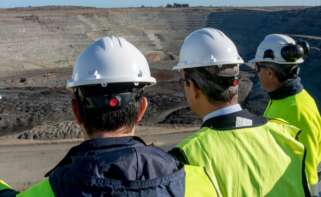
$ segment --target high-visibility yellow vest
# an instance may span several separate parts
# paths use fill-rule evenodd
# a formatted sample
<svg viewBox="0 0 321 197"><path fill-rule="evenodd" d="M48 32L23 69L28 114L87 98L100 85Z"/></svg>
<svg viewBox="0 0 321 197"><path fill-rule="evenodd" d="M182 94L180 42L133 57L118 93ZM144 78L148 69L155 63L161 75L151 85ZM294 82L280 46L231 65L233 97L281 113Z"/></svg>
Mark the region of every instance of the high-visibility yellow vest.
<svg viewBox="0 0 321 197"><path fill-rule="evenodd" d="M11 188L7 183L0 179L0 191L3 190L7 189L11 189Z"/></svg>
<svg viewBox="0 0 321 197"><path fill-rule="evenodd" d="M301 132L298 137L298 140L305 145L307 153L306 154L305 165L309 184L315 184L318 182L318 178L317 169L318 165L321 161L321 118L316 104L313 98L309 95L307 91L303 90L298 93L294 95L281 99L275 100L271 100L264 114L265 117L272 118L280 118L297 127L301 129Z"/></svg>
<svg viewBox="0 0 321 197"><path fill-rule="evenodd" d="M38 196L49 197L55 197L55 195L52 189L49 181L48 178L45 179L36 184L24 191L18 194L17 197L34 197Z"/></svg>
<svg viewBox="0 0 321 197"><path fill-rule="evenodd" d="M9 197L16 196L16 195L18 192L12 189L11 186L10 187L7 183L0 179L0 197Z"/></svg>
<svg viewBox="0 0 321 197"><path fill-rule="evenodd" d="M192 165L197 165L205 167L211 178L219 195L224 197L249 196L304 196L308 191L307 185L304 174L304 146L293 138L300 131L295 127L291 126L283 122L275 121L270 121L260 126L249 128L242 128L231 130L216 130L206 127L201 128L198 132L182 141L178 147L184 154L188 163Z"/></svg>
<svg viewBox="0 0 321 197"><path fill-rule="evenodd" d="M217 195L216 191L213 184L210 180L204 168L196 166L186 165L184 166L185 174L185 197L216 197Z"/></svg>

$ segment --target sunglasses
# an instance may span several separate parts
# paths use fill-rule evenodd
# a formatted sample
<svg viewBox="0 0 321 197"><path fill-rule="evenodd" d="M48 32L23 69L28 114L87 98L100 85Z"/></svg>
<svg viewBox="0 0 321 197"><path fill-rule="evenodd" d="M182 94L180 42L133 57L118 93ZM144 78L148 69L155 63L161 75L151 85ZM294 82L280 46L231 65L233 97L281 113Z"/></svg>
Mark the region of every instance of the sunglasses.
<svg viewBox="0 0 321 197"><path fill-rule="evenodd" d="M262 68L269 68L269 66L261 63L255 63L255 70L258 74L260 72Z"/></svg>

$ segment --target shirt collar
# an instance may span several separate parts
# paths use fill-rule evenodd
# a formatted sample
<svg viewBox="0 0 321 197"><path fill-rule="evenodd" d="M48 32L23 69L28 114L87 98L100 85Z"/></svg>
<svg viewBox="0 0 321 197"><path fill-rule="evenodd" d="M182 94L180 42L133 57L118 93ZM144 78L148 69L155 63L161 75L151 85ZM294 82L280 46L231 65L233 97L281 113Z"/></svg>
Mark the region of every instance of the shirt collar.
<svg viewBox="0 0 321 197"><path fill-rule="evenodd" d="M235 104L230 106L224 107L209 113L203 117L203 123L208 120L212 118L220 116L229 114L237 112L242 110L241 106L239 104Z"/></svg>

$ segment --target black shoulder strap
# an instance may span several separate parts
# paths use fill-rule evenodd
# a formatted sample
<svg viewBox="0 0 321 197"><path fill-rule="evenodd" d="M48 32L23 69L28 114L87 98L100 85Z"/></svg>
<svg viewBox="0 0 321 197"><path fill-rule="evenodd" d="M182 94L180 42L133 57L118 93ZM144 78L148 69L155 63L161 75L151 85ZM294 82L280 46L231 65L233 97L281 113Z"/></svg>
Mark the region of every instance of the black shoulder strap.
<svg viewBox="0 0 321 197"><path fill-rule="evenodd" d="M212 118L204 122L201 127L207 127L211 128L215 130L231 130L245 128L250 128L259 126L263 125L267 123L267 119L261 116L256 116L258 115L253 114L246 110L242 110L237 112Z"/></svg>
<svg viewBox="0 0 321 197"><path fill-rule="evenodd" d="M18 193L18 192L12 189L3 189L5 190L1 190L0 193L0 197L15 197Z"/></svg>
<svg viewBox="0 0 321 197"><path fill-rule="evenodd" d="M188 160L184 152L184 150L183 152L180 148L176 147L167 152L171 155L177 160L182 163L185 164L189 164Z"/></svg>
<svg viewBox="0 0 321 197"><path fill-rule="evenodd" d="M295 138L298 142L299 141L299 137L302 132L302 130L301 130L296 134Z"/></svg>
<svg viewBox="0 0 321 197"><path fill-rule="evenodd" d="M308 185L307 179L305 171L305 162L306 154L306 150L304 147L304 154L302 162L302 184L304 188L304 192L306 197L311 197L310 191Z"/></svg>

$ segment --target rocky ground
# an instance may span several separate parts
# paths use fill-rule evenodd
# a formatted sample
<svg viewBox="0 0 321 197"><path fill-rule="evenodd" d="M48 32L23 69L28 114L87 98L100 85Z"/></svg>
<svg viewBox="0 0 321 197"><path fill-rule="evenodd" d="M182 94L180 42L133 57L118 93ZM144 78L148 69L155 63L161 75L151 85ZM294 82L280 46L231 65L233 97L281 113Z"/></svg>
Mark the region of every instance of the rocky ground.
<svg viewBox="0 0 321 197"><path fill-rule="evenodd" d="M70 75L70 69L54 70L40 72L39 69L32 74L32 71L13 77L0 78L2 85L0 89L1 100L0 101L0 137L8 134L15 135L19 139L27 139L50 140L55 139L78 138L82 136L80 128L74 123L70 105L70 92L65 87L65 82ZM182 87L178 83L178 73L167 70L152 69L152 75L156 77L158 81L157 85L147 88L145 94L149 100L149 107L143 120L141 125L160 126L168 124L183 125L199 125L200 121L189 109L185 100ZM240 92L240 101L244 101L251 89L252 83L244 72L241 77Z"/></svg>

